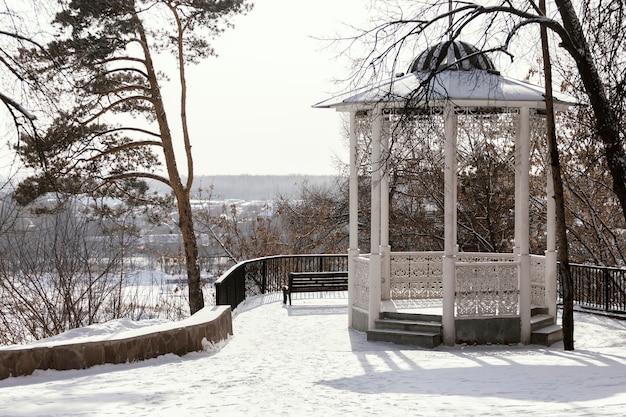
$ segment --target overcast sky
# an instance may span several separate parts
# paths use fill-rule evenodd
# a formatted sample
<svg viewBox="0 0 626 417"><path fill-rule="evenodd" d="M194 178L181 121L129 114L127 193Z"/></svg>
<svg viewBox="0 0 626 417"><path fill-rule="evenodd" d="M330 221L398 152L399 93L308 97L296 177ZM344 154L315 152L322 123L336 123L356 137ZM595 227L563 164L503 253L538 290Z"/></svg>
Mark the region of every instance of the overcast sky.
<svg viewBox="0 0 626 417"><path fill-rule="evenodd" d="M336 158L347 161L347 152L340 114L331 109L313 109L312 105L339 93L348 86L346 82L337 84L336 80L349 78L351 61L344 55L337 57L339 49L318 38L334 39L338 34L355 34L348 26L369 27L370 6L375 0L326 0L306 1L284 0L257 0L251 13L235 18L235 26L213 42L219 57L208 59L188 70L189 104L188 112L196 175L245 174L259 175L278 174L330 175L338 173ZM4 147L0 151L0 171L6 171L13 153ZM173 124L177 119L178 108L170 107L168 120ZM10 124L3 123L0 128L15 132ZM172 95L167 100L177 104L178 96ZM175 70L168 74L176 80Z"/></svg>
<svg viewBox="0 0 626 417"><path fill-rule="evenodd" d="M328 98L341 89L332 81L349 76L349 59L336 59L337 49L328 49L328 43L314 38L331 38L346 25L362 21L370 0L318 0L314 1L274 0L256 0L252 11L248 15L235 17L235 29L230 29L213 42L219 57L206 59L199 65L188 69L189 104L188 111L196 175L243 174L263 175L272 174L336 175L335 157L347 158L340 114L328 109L312 109L312 105ZM8 114L2 113L0 120L2 140L0 144L0 176L11 176L15 171L14 152L8 148L7 140L14 140L14 129ZM170 124L178 120L178 107L168 108ZM166 99L178 104L178 93ZM174 69L169 75L175 81L177 77Z"/></svg>
<svg viewBox="0 0 626 417"><path fill-rule="evenodd" d="M305 1L283 0L256 0L252 12L235 20L236 27L220 37L215 43L219 58L210 58L194 69L191 81L191 124L196 174L202 175L231 174L337 174L336 157L347 163L348 155L342 125L341 114L329 109L312 109L312 105L339 93L348 86L348 82L338 83L351 75L351 60L343 54L338 58L339 48L348 46L345 41L340 47L315 38L334 39L338 34L347 35L357 33L349 27L370 28L372 0L327 0ZM472 34L468 27L464 39L471 41ZM351 53L356 57L360 53L352 48Z"/></svg>
<svg viewBox="0 0 626 417"><path fill-rule="evenodd" d="M190 112L196 175L233 174L336 174L335 157L348 158L343 139L340 114L331 109L312 109L312 105L329 97L341 89L332 81L349 76L349 60L336 58L337 50L328 48L328 43L311 37L330 37L350 23L363 20L365 0L318 0L311 2L288 0L257 0L251 13L236 19L236 27L220 37L215 43L219 57L209 59L193 69L190 76L191 96Z"/></svg>

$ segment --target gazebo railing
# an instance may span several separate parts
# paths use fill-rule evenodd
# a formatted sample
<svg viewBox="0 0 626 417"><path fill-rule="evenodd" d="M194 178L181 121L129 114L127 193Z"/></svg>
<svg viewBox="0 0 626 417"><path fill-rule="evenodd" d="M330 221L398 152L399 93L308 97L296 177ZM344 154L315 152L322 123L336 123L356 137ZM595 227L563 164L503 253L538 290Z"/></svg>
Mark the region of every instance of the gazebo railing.
<svg viewBox="0 0 626 417"><path fill-rule="evenodd" d="M369 258L366 256L359 256L354 259L355 271L354 295L355 293L354 304L358 307L367 310L369 307L369 284L370 262Z"/></svg>
<svg viewBox="0 0 626 417"><path fill-rule="evenodd" d="M392 252L390 256L390 295L391 299L401 300L410 299L441 299L443 295L443 252L435 251L431 252Z"/></svg>
<svg viewBox="0 0 626 417"><path fill-rule="evenodd" d="M455 308L457 317L511 316L519 314L519 264L513 253L460 252L456 256L456 287Z"/></svg>
<svg viewBox="0 0 626 417"><path fill-rule="evenodd" d="M519 314L519 263L513 253L460 252L456 256L455 310L458 317L507 316ZM443 251L433 251L431 252L392 252L390 258L390 297L395 300L418 299L441 299L443 295ZM540 305L545 304L545 257L531 254L531 279L533 303Z"/></svg>
<svg viewBox="0 0 626 417"><path fill-rule="evenodd" d="M511 316L519 314L519 290L518 279L520 262L506 260L499 262L456 262L456 290L455 304L457 317Z"/></svg>
<svg viewBox="0 0 626 417"><path fill-rule="evenodd" d="M530 255L531 271L531 304L541 306L546 304L546 283L545 260L545 256L537 255Z"/></svg>

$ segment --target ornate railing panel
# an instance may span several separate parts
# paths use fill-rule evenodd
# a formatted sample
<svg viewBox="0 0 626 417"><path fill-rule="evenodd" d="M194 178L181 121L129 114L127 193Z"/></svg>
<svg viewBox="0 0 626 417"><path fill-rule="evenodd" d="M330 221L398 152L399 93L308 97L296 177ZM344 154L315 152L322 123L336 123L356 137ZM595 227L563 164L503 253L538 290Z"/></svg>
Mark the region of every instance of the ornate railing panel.
<svg viewBox="0 0 626 417"><path fill-rule="evenodd" d="M537 255L530 255L531 271L531 304L542 306L546 304L545 264L545 257Z"/></svg>
<svg viewBox="0 0 626 417"><path fill-rule="evenodd" d="M519 262L508 261L504 262L456 263L456 296L455 301L457 317L507 316L519 315L519 293L518 278Z"/></svg>
<svg viewBox="0 0 626 417"><path fill-rule="evenodd" d="M367 310L369 307L369 279L370 263L368 258L362 256L354 258L355 272L355 281L354 288L355 294L354 303L356 306Z"/></svg>
<svg viewBox="0 0 626 417"><path fill-rule="evenodd" d="M443 252L423 252L407 253L395 252L391 254L390 268L391 266L390 293L391 299L437 299L443 297L443 271L442 262Z"/></svg>

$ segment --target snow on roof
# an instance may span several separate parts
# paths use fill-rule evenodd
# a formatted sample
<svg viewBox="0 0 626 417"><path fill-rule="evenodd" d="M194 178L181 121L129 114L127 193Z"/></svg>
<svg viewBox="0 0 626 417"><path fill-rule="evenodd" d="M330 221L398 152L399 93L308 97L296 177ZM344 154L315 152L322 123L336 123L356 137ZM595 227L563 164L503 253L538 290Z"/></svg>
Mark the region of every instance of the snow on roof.
<svg viewBox="0 0 626 417"><path fill-rule="evenodd" d="M545 97L543 88L501 75L486 54L474 46L458 40L447 40L439 43L425 50L412 62L407 75L402 74L387 81L323 101L314 105L313 108L335 108L340 111L361 110L370 108L379 103L384 103L385 107L411 107L432 106L438 101L451 101L458 106L495 107L519 107L523 105L540 109L545 108ZM562 94L554 94L556 108L561 108L577 103L574 99Z"/></svg>
<svg viewBox="0 0 626 417"><path fill-rule="evenodd" d="M518 107L522 105L529 105L534 108L545 108L544 92L543 88L504 76L492 71L478 70L464 70L466 71L447 70L436 73L421 71L399 76L374 86L365 88L358 91L334 97L316 104L312 107L319 108L335 108L340 111L345 111L370 108L379 103L392 106L405 106L410 99L412 107L431 105L436 101L450 100L459 106L504 107ZM554 94L555 104L564 106L576 104L575 99L562 94Z"/></svg>

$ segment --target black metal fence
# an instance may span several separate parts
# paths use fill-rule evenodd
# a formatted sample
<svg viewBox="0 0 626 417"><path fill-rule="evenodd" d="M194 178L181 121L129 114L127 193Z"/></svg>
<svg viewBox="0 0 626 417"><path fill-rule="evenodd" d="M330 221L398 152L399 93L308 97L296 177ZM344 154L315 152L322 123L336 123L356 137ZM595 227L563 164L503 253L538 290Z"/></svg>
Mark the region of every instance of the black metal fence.
<svg viewBox="0 0 626 417"><path fill-rule="evenodd" d="M317 254L315 255L286 255L266 257L245 261L234 266L215 282L215 299L217 305L230 305L233 310L248 297L273 292L278 292L287 284L289 272L347 271L348 265L348 259L346 254ZM574 303L582 307L614 313L626 313L626 269L576 264L570 264L574 287ZM559 273L558 288L559 296L562 300L561 278Z"/></svg>
<svg viewBox="0 0 626 417"><path fill-rule="evenodd" d="M287 285L289 272L348 271L348 261L347 254L317 254L315 255L285 255L266 257L245 261L234 266L215 282L215 299L217 305L230 305L233 310L248 297L266 293L280 291L283 286Z"/></svg>
<svg viewBox="0 0 626 417"><path fill-rule="evenodd" d="M614 313L626 313L626 269L576 264L570 264L570 269L572 276L574 292L574 303L582 307ZM561 276L559 272L559 295L562 300Z"/></svg>

